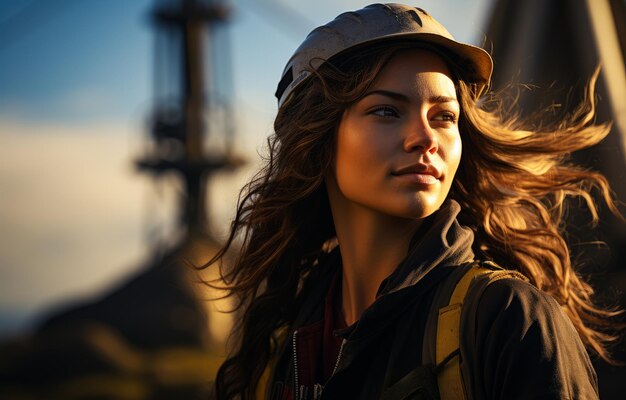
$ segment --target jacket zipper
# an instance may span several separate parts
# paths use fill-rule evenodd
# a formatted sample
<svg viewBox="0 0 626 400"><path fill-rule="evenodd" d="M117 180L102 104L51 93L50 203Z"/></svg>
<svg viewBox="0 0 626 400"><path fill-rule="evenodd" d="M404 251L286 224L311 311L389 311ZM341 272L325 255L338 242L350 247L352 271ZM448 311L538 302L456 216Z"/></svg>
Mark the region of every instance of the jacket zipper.
<svg viewBox="0 0 626 400"><path fill-rule="evenodd" d="M334 366L333 370L329 379L330 380L337 370L343 353L344 346L348 340L344 339L343 339L341 344L340 347L337 359ZM321 397L322 393L325 386L318 385L320 386L318 388L316 384L314 395L314 400L321 399Z"/></svg>
<svg viewBox="0 0 626 400"><path fill-rule="evenodd" d="M295 330L293 334L292 346L293 348L294 370L295 391L295 395L294 399L299 400L298 394L299 394L298 370L297 357L296 340L297 334L297 330Z"/></svg>
<svg viewBox="0 0 626 400"><path fill-rule="evenodd" d="M340 347L339 352L335 365L331 374L331 378L334 375L339 365L342 355L344 347L344 346L347 341L346 339L343 339Z"/></svg>
<svg viewBox="0 0 626 400"><path fill-rule="evenodd" d="M323 388L321 384L315 384L313 390L314 388L313 395L313 400L319 400L321 397L322 390Z"/></svg>
<svg viewBox="0 0 626 400"><path fill-rule="evenodd" d="M297 350L297 335L298 331L297 330L293 332L292 344L294 367L295 398L295 399L300 400L299 396L300 392L299 379L298 373ZM334 375L338 368L343 352L344 346L348 340L343 339L339 351L338 356L331 374L331 378ZM314 399L318 399L322 395L323 387L317 385L314 388Z"/></svg>

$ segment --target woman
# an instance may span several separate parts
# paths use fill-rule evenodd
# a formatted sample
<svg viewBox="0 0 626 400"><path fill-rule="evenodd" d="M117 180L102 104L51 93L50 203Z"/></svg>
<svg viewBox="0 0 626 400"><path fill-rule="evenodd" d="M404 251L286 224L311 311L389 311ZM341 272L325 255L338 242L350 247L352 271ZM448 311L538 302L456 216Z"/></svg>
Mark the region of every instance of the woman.
<svg viewBox="0 0 626 400"><path fill-rule="evenodd" d="M594 115L592 90L576 113L550 130L525 131L523 122L507 116L496 101L486 101L483 94L490 78L492 64L489 55L481 49L458 42L424 10L396 4L376 5L342 15L311 33L289 61L277 90L279 109L265 167L243 191L227 244L209 265L223 257L237 235L242 235L242 247L232 269L223 269L223 280L243 311L236 349L219 370L216 383L217 398L325 399L446 398L459 395L474 399L597 398L597 382L584 346L608 360L606 345L614 338L604 332L615 313L596 307L591 301L592 289L574 273L561 228L566 195L582 196L597 220L590 189L597 188L610 209L619 216L603 176L564 163L565 155L596 143L608 134L609 127L588 125ZM474 260L494 262L522 274L509 273L497 280L481 274L460 297L463 303L457 349L440 356L439 342L445 330L437 326L437 319L469 271L476 269ZM453 361L459 368L460 393L452 395L441 377Z"/></svg>

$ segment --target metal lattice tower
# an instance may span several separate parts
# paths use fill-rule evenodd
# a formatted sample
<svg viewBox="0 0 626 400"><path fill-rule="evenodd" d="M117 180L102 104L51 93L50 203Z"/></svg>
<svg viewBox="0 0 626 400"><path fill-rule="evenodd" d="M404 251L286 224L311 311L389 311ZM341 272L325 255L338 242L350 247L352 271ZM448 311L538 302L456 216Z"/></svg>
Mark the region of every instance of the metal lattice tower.
<svg viewBox="0 0 626 400"><path fill-rule="evenodd" d="M151 141L148 154L137 162L140 169L156 175L172 171L180 176L184 184L185 195L181 205L181 222L190 234L206 232L207 219L206 210L206 184L208 175L217 170L235 166L241 163L231 156L233 120L228 99L232 91L227 41L220 37L231 10L219 0L157 0L152 16L156 31L154 86L154 108L151 118ZM209 132L220 145L209 148Z"/></svg>

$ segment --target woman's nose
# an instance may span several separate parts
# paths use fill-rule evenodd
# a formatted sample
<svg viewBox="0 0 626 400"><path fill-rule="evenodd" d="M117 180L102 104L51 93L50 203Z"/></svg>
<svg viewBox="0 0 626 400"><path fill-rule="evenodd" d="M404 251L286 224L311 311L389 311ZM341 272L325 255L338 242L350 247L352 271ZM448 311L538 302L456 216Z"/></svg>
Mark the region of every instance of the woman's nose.
<svg viewBox="0 0 626 400"><path fill-rule="evenodd" d="M408 128L408 133L404 140L404 150L407 152L419 152L435 154L438 149L438 143L436 133L429 123L428 119L424 118L421 118Z"/></svg>

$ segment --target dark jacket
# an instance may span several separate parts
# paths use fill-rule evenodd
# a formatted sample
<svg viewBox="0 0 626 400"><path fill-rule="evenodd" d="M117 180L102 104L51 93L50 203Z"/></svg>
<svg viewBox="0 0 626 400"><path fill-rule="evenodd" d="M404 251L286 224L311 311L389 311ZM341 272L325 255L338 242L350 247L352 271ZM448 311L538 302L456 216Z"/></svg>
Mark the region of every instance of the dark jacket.
<svg viewBox="0 0 626 400"><path fill-rule="evenodd" d="M438 212L426 220L415 237L407 257L381 285L376 300L354 325L335 333L344 339L334 373L327 382L321 382L314 387L296 386L298 367L296 337L298 329L323 319L323 304L331 278L341 267L340 253L336 249L308 280L304 289L303 302L288 339L284 343L269 386L271 400L297 399L377 399L393 397L419 399L437 398L436 381L431 368L434 361L434 341L433 318L457 280L473 257L472 249L473 235L470 229L462 226L455 220L460 208L456 202L448 200ZM461 366L464 382L470 399L593 399L598 397L596 377L588 356L576 331L555 300L526 282L518 279L502 279L488 285L480 281L472 286L467 295L461 318ZM436 387L429 393L401 393L393 388L403 378L424 380L420 385Z"/></svg>

